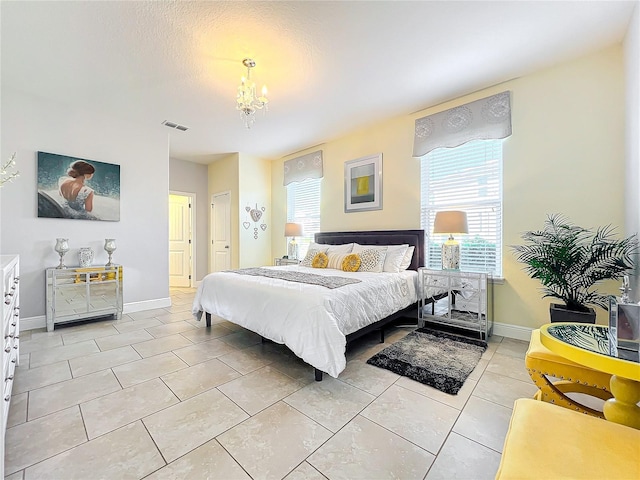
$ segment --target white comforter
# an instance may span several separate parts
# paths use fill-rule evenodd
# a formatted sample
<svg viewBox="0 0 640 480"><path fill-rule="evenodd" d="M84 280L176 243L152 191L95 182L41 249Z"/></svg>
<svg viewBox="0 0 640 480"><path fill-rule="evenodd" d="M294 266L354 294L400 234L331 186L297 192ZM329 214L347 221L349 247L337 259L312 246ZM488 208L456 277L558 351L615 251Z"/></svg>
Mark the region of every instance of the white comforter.
<svg viewBox="0 0 640 480"><path fill-rule="evenodd" d="M272 268L296 270L312 274L359 278L361 282L340 287L335 289L265 277L242 275L230 272L219 272L207 275L199 286L193 303L192 312L199 319L205 311L251 330L275 342L284 344L307 363L336 378L346 365L345 351L347 335L360 329L412 304L417 301L417 272L408 270L398 273L346 272L330 269L316 269L297 266L271 267Z"/></svg>

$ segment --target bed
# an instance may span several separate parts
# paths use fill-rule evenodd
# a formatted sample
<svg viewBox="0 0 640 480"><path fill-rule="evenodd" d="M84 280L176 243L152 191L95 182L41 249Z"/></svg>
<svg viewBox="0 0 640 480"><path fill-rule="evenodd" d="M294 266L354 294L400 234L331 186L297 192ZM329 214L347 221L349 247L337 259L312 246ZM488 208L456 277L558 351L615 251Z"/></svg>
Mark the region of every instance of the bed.
<svg viewBox="0 0 640 480"><path fill-rule="evenodd" d="M202 280L195 297L192 312L199 319L205 316L207 328L211 325L211 315L215 315L252 331L267 339L287 346L296 355L315 368L316 380L321 381L323 371L336 378L346 365L346 343L379 328L382 342L384 338L384 326L402 316L417 317L417 269L424 265L424 230L393 230L388 231L338 232L317 233L315 237L316 244L339 245L354 243L365 245L408 245L416 247L408 270L396 273L350 272L297 266L264 267L271 270L290 271L351 279L356 282L335 288L293 282L275 278L242 274L232 271L211 273Z"/></svg>

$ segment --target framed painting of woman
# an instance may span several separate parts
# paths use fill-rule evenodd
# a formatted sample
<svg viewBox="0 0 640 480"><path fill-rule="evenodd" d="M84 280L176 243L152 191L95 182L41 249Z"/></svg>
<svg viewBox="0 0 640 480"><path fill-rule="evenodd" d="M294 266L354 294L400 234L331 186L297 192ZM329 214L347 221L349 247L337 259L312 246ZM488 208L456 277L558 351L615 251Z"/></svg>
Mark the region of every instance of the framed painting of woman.
<svg viewBox="0 0 640 480"><path fill-rule="evenodd" d="M38 217L112 221L120 221L120 165L44 152L38 152L37 186L38 194Z"/></svg>

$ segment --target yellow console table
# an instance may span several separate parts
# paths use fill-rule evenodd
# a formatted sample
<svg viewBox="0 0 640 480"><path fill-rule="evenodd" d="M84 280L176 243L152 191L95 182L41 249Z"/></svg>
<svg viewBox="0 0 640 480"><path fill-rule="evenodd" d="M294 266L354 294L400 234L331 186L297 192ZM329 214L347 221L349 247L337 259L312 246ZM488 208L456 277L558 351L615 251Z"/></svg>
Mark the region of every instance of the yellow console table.
<svg viewBox="0 0 640 480"><path fill-rule="evenodd" d="M616 357L609 355L608 327L590 324L563 323L545 324L540 329L540 339L542 344L551 351L571 361L612 375L610 382L610 389L613 397L605 402L603 412L606 420L640 429L640 408L637 404L640 400L640 363Z"/></svg>

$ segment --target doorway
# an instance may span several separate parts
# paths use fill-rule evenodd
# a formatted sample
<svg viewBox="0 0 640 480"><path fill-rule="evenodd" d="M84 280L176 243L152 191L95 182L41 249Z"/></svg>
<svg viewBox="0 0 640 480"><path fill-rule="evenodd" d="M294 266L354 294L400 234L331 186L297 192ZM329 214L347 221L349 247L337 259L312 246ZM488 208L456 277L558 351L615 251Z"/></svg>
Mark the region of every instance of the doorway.
<svg viewBox="0 0 640 480"><path fill-rule="evenodd" d="M195 224L193 220L195 216L195 193L178 192L172 191L169 195L169 287L195 287L194 267L195 263Z"/></svg>
<svg viewBox="0 0 640 480"><path fill-rule="evenodd" d="M231 196L230 192L223 192L212 195L211 206L211 236L212 242L210 260L210 272L216 272L224 270L229 270L231 267L231 242L230 231L231 233L230 216Z"/></svg>

